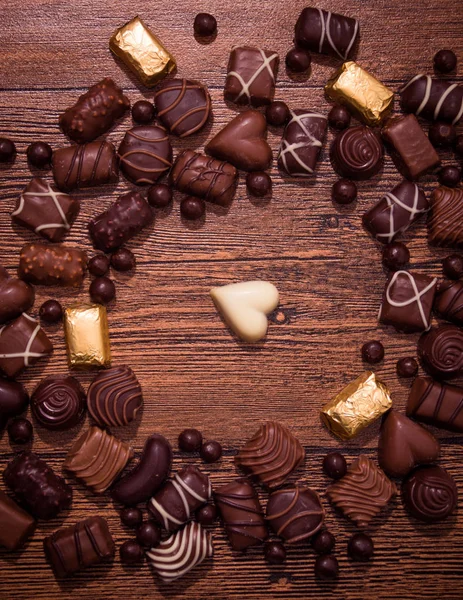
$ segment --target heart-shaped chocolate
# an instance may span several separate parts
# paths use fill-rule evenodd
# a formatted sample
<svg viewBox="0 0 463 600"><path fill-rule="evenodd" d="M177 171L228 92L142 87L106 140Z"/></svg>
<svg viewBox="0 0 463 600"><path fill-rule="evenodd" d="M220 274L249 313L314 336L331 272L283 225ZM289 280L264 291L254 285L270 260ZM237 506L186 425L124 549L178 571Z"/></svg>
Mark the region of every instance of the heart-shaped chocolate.
<svg viewBox="0 0 463 600"><path fill-rule="evenodd" d="M5 268L0 266L0 325L17 317L31 308L34 303L35 297L35 293L33 287L20 279L11 278Z"/></svg>
<svg viewBox="0 0 463 600"><path fill-rule="evenodd" d="M440 449L439 443L430 432L407 417L395 411L391 411L382 423L380 434L378 452L379 463L382 469L391 476L402 477L408 474L415 466L432 462L438 458Z"/></svg>
<svg viewBox="0 0 463 600"><path fill-rule="evenodd" d="M248 110L239 114L222 129L206 146L206 152L214 157L228 162L236 167L245 171L260 171L268 169L272 162L272 151L266 140L267 134L267 123L265 117L259 112L255 110Z"/></svg>

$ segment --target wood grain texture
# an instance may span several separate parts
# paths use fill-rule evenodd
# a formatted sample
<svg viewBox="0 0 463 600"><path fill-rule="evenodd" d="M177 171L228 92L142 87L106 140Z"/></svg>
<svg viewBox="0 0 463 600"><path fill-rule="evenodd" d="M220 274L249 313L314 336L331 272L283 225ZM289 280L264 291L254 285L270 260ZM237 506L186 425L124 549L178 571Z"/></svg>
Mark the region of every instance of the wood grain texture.
<svg viewBox="0 0 463 600"><path fill-rule="evenodd" d="M360 185L357 204L341 209L330 202L330 188L336 178L328 160L329 134L315 178L302 182L283 178L274 165L272 172L274 187L272 201L264 203L248 198L242 174L236 199L228 213L211 207L200 227L181 222L177 195L173 208L158 215L155 225L129 245L136 255L138 267L133 275L114 273L118 293L109 315L114 364L128 363L136 372L144 389L145 405L134 424L114 432L140 451L148 434L160 431L176 446L176 436L185 426L199 427L208 439L220 439L225 449L223 461L208 468L215 486L236 476L232 455L265 418L277 419L289 426L308 451L305 466L295 478L321 492L329 527L336 536L341 575L336 585L317 583L313 573L314 555L308 546L290 549L285 567L268 567L259 548L241 556L232 553L220 525L214 528L215 559L171 586L159 584L147 565L124 569L116 556L114 564L90 569L65 582L57 583L44 559L41 539L63 523L70 524L95 513L107 517L118 545L130 537L108 496L96 497L74 481L75 498L71 512L51 522L40 524L34 538L22 552L14 555L0 552L0 598L4 600L80 598L126 600L148 598L228 599L299 598L350 600L462 599L463 595L463 511L440 525L423 526L407 517L399 498L371 527L376 553L371 565L353 564L347 559L346 544L355 527L332 511L324 494L328 481L321 472L321 460L329 449L341 449L350 461L362 451L377 459L378 423L347 444L334 439L319 422L319 408L363 369L358 349L365 340L379 338L385 344L386 358L376 371L391 388L396 409L404 409L410 383L396 379L395 360L416 353L417 335L401 335L377 326L376 318L385 279L378 246L361 228L361 214L400 179L388 156L382 174ZM56 148L67 143L57 124L58 115L93 83L111 75L134 101L152 95L108 52L108 41L112 31L138 13L178 59L178 74L208 84L213 101L214 121L195 137L173 141L175 152L188 147L199 148L237 112L223 101L223 87L229 51L234 44L257 44L279 52L282 62L275 96L293 106L328 111L322 87L338 62L314 54L310 79L288 77L283 60L292 43L294 24L306 0L266 1L178 0L174 3L76 0L11 0L1 3L0 135L14 138L19 152L14 168L0 168L0 263L15 272L21 245L36 236L10 223L14 201L31 176L24 153L30 142L44 139ZM318 5L359 18L362 31L358 61L394 90L416 72L432 73L432 57L439 48L452 47L458 54L462 83L463 19L460 0L374 1L326 0ZM253 278L269 279L280 289L281 305L272 317L266 341L249 347L234 339L218 316L208 295L210 287ZM66 242L92 251L85 224L131 186L121 178L119 186L80 192L82 211ZM448 252L429 249L422 220L406 236L415 270L440 276L440 260ZM33 448L59 471L70 444L89 421L80 428L59 435L36 427ZM62 327L47 327L56 349L50 361L32 368L20 378L31 392L42 376L67 371ZM441 464L455 477L463 503L462 437L436 430L442 444ZM205 46L194 40L192 26L194 15L204 9L218 18L219 32L216 42ZM55 297L65 303L88 298L88 279L78 292L38 288L33 315L47 297ZM107 137L118 144L131 121L127 116ZM2 470L13 453L5 434L0 442ZM268 137L276 156L281 131L272 127ZM176 452L175 468L193 460ZM431 176L423 185L428 193L436 184ZM86 386L93 374L77 375ZM455 160L450 153L441 153L446 164Z"/></svg>

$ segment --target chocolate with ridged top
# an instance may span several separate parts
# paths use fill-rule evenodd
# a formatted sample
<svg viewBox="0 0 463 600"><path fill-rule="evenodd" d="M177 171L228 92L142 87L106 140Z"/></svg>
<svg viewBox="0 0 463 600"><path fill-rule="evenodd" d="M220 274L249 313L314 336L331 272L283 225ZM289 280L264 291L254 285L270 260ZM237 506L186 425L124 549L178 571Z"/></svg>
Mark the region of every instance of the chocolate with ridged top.
<svg viewBox="0 0 463 600"><path fill-rule="evenodd" d="M454 480L447 471L438 466L425 466L415 469L403 483L402 488L402 498L405 506L412 516L419 520L430 523L433 523L444 520L454 512L457 506L458 494L457 488Z"/></svg>
<svg viewBox="0 0 463 600"><path fill-rule="evenodd" d="M432 79L429 75L418 74L408 81L400 90L401 102L401 108L406 112L412 113L434 121L438 120L448 122L456 125L463 116L463 86L441 79Z"/></svg>
<svg viewBox="0 0 463 600"><path fill-rule="evenodd" d="M406 411L406 415L427 424L457 432L463 432L463 388L452 385L437 382L427 377L417 377L414 382L409 395Z"/></svg>
<svg viewBox="0 0 463 600"><path fill-rule="evenodd" d="M452 322L461 327L463 326L463 281L457 281L445 280L438 283L433 308L433 310L442 318Z"/></svg>
<svg viewBox="0 0 463 600"><path fill-rule="evenodd" d="M207 123L211 110L211 101L207 87L198 82L185 79L173 79L164 82L158 87L154 97L154 104L157 110L157 116L170 133L183 138L197 132Z"/></svg>
<svg viewBox="0 0 463 600"><path fill-rule="evenodd" d="M230 55L227 70L227 76L224 89L224 96L226 100L240 105L247 104L256 107L269 104L273 97L279 62L279 54L259 48L247 46L233 47Z"/></svg>
<svg viewBox="0 0 463 600"><path fill-rule="evenodd" d="M27 311L33 306L35 298L35 292L33 287L19 279L11 278L5 268L0 265L0 325L19 316L23 313Z"/></svg>
<svg viewBox="0 0 463 600"><path fill-rule="evenodd" d="M451 324L441 324L436 327L433 327L421 335L418 344L418 355L426 372L437 379L448 379L456 377L463 374L463 330Z"/></svg>
<svg viewBox="0 0 463 600"><path fill-rule="evenodd" d="M85 252L76 248L59 245L49 246L39 243L25 244L21 250L18 272L20 278L35 285L76 287L80 286L85 275L87 262L87 257Z"/></svg>
<svg viewBox="0 0 463 600"><path fill-rule="evenodd" d="M52 430L66 430L71 428L78 424L84 417L86 404L86 395L84 390L78 380L73 377L66 375L51 375L42 380L34 391L31 397L31 409L34 416L41 425L46 428Z"/></svg>
<svg viewBox="0 0 463 600"><path fill-rule="evenodd" d="M330 157L333 168L340 175L349 179L358 180L364 180L369 179L378 173L383 164L383 147L380 139L376 132L369 128L364 126L354 126L344 130L335 137L330 150Z"/></svg>
<svg viewBox="0 0 463 600"><path fill-rule="evenodd" d="M36 524L33 518L21 508L6 494L0 490L0 546L10 551L17 550L23 546L35 530Z"/></svg>
<svg viewBox="0 0 463 600"><path fill-rule="evenodd" d="M428 240L431 245L441 247L448 247L463 248L463 189L459 188L452 189L444 186L435 188L431 195L431 210L427 225L428 227Z"/></svg>
<svg viewBox="0 0 463 600"><path fill-rule="evenodd" d="M172 148L166 130L158 125L138 125L127 131L119 147L118 152L121 170L130 181L138 185L150 185L157 181L172 165Z"/></svg>

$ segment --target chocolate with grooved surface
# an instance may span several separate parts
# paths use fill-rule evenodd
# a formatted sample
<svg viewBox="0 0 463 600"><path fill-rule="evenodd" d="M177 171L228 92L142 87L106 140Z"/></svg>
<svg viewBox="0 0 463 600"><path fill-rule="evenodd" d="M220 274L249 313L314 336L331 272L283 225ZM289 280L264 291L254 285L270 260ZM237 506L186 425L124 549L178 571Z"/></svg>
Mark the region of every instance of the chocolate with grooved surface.
<svg viewBox="0 0 463 600"><path fill-rule="evenodd" d="M118 152L120 168L124 175L132 182L138 185L150 185L156 182L172 165L172 148L166 130L158 125L138 125L127 131L119 147Z"/></svg>
<svg viewBox="0 0 463 600"><path fill-rule="evenodd" d="M463 374L463 330L451 324L440 324L436 327L433 327L428 331L422 334L418 342L418 355L426 372L437 379L448 379L456 377Z"/></svg>
<svg viewBox="0 0 463 600"><path fill-rule="evenodd" d="M303 109L290 110L290 120L286 126L283 135L279 151L278 162L279 168L283 170L289 175L293 177L306 177L312 175L315 169L326 134L327 124L327 117L318 113Z"/></svg>
<svg viewBox="0 0 463 600"><path fill-rule="evenodd" d="M279 64L279 57L277 53L255 47L243 46L233 48L230 54L224 91L225 100L238 104L249 104L256 107L268 104L272 101Z"/></svg>
<svg viewBox="0 0 463 600"><path fill-rule="evenodd" d="M454 512L457 506L458 497L458 493L455 481L447 471L438 466L425 466L415 469L403 483L402 488L402 497L404 504L407 509L415 518L425 522L432 523L444 520Z"/></svg>
<svg viewBox="0 0 463 600"><path fill-rule="evenodd" d="M78 380L68 375L51 375L42 380L33 393L31 397L31 409L34 416L41 425L46 428L52 430L67 430L78 424L84 418L86 403L86 395L84 390Z"/></svg>
<svg viewBox="0 0 463 600"><path fill-rule="evenodd" d="M418 74L408 81L400 90L401 102L401 108L406 112L410 112L433 121L439 120L451 123L455 125L463 116L463 86L441 79L432 79L429 75Z"/></svg>
<svg viewBox="0 0 463 600"><path fill-rule="evenodd" d="M87 256L85 252L77 248L59 245L50 246L39 243L25 244L21 250L18 272L20 278L35 285L77 287L81 285L86 272Z"/></svg>
<svg viewBox="0 0 463 600"><path fill-rule="evenodd" d="M23 313L27 311L33 306L35 298L35 292L33 287L19 279L11 278L5 268L0 265L0 325L19 316Z"/></svg>
<svg viewBox="0 0 463 600"><path fill-rule="evenodd" d="M182 138L193 134L200 130L208 121L211 111L211 101L207 87L198 82L185 79L173 79L162 83L157 89L154 98L154 104L157 110L157 116L170 133Z"/></svg>
<svg viewBox="0 0 463 600"><path fill-rule="evenodd" d="M431 245L441 247L448 247L463 248L463 189L459 188L449 188L444 186L440 186L433 191L431 195L431 211L428 220L428 240Z"/></svg>
<svg viewBox="0 0 463 600"><path fill-rule="evenodd" d="M0 490L0 546L10 551L17 550L23 546L34 532L36 525L35 520L26 512L21 508L6 494Z"/></svg>
<svg viewBox="0 0 463 600"><path fill-rule="evenodd" d="M433 308L433 310L442 318L452 322L459 326L463 326L463 281L457 281L445 280L438 283Z"/></svg>
<svg viewBox="0 0 463 600"><path fill-rule="evenodd" d="M407 416L411 417L419 421L438 427L457 432L463 432L463 388L438 382L426 377L417 377L414 382L409 395L406 412Z"/></svg>
<svg viewBox="0 0 463 600"><path fill-rule="evenodd" d="M380 137L374 130L364 126L355 126L347 129L336 135L330 150L330 157L333 168L339 175L346 178L356 180L366 180L371 178L379 172L383 164L383 156L384 152Z"/></svg>

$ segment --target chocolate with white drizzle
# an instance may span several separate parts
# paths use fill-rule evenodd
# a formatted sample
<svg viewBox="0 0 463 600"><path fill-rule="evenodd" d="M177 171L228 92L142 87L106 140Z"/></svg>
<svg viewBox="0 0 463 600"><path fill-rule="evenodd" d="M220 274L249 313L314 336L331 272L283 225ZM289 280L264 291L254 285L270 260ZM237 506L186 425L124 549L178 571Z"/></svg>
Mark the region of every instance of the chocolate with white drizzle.
<svg viewBox="0 0 463 600"><path fill-rule="evenodd" d="M155 494L148 502L147 507L157 522L161 524L167 531L175 531L182 525L188 521L192 513L197 510L200 506L208 501L211 496L212 490L211 483L208 475L203 473L196 467L192 465L188 465L182 469Z"/></svg>
<svg viewBox="0 0 463 600"><path fill-rule="evenodd" d="M307 177L313 173L317 162L326 133L327 123L327 117L318 113L312 112L302 109L297 109L290 112L291 118L285 129L281 142L278 160L278 164L280 168L293 177Z"/></svg>
<svg viewBox="0 0 463 600"><path fill-rule="evenodd" d="M363 216L363 226L379 241L385 243L390 243L400 233L406 231L417 218L422 214L428 211L429 205L424 192L417 185L406 180L404 180L390 191L385 194L381 200L366 212Z"/></svg>
<svg viewBox="0 0 463 600"><path fill-rule="evenodd" d="M463 116L463 86L440 79L433 79L428 75L418 74L408 81L400 90L401 102L401 108L405 111L430 120L450 122L454 125L458 123Z"/></svg>

